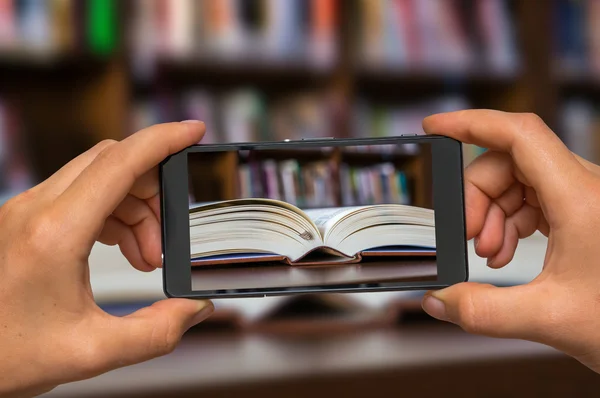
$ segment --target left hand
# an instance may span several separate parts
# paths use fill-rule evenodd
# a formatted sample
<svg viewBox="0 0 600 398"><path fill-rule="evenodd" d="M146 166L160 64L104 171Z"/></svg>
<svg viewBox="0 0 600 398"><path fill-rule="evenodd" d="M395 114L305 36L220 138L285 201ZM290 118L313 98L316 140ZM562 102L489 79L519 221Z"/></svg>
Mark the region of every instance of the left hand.
<svg viewBox="0 0 600 398"><path fill-rule="evenodd" d="M162 265L158 175L156 166L166 157L200 141L204 131L204 124L196 122L157 125L144 130L120 142L104 141L71 162L43 183L12 199L0 208L0 372L0 396L29 396L48 391L60 384L89 378L113 369L133 364L166 354L173 350L186 330L208 317L213 309L211 302L182 299L163 300L125 317L114 317L102 311L95 303L90 285L88 257L95 242L117 245L133 266L142 271L151 271Z"/></svg>

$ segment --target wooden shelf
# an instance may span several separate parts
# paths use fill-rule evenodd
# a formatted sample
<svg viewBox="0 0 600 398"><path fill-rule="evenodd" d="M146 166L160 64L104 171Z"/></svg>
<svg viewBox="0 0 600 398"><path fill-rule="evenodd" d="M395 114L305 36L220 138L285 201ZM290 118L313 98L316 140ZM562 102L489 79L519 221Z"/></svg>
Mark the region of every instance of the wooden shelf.
<svg viewBox="0 0 600 398"><path fill-rule="evenodd" d="M98 56L90 53L72 52L38 51L9 51L0 51L0 67L3 71L7 69L30 70L34 69L39 70L52 70L69 68L88 69L91 67L95 67L106 64L110 59L109 57Z"/></svg>
<svg viewBox="0 0 600 398"><path fill-rule="evenodd" d="M257 150L252 152L252 155L244 155L242 150L239 155L240 161L246 161L252 159L263 160L267 159L280 160L284 160L293 159L301 161L313 161L331 159L338 159L341 161L352 163L374 163L391 162L395 163L408 161L419 155L418 153L411 153L399 151L392 152L384 151L379 152L375 151L366 151L362 152L345 150L340 147L330 147L326 148L317 148L274 150Z"/></svg>
<svg viewBox="0 0 600 398"><path fill-rule="evenodd" d="M337 152L334 148L326 149L311 149L313 148L303 149L298 149L276 150L260 150L252 151L252 155L246 156L240 153L240 160L248 160L255 159L264 160L268 159L281 160L285 160L294 159L300 161L314 161L331 159Z"/></svg>
<svg viewBox="0 0 600 398"><path fill-rule="evenodd" d="M572 72L562 71L554 74L555 82L563 93L568 93L592 95L596 95L600 94L600 76L590 72Z"/></svg>
<svg viewBox="0 0 600 398"><path fill-rule="evenodd" d="M503 74L484 71L451 71L447 72L441 71L425 71L414 69L408 69L404 70L391 66L383 66L381 67L358 67L354 71L359 81L370 82L397 83L416 85L436 85L453 84L497 86L500 85L509 85L515 83L520 75L520 73Z"/></svg>
<svg viewBox="0 0 600 398"><path fill-rule="evenodd" d="M348 163L369 163L373 164L374 163L391 162L396 164L401 163L406 163L420 154L414 154L403 152L363 152L341 151L341 161Z"/></svg>
<svg viewBox="0 0 600 398"><path fill-rule="evenodd" d="M164 79L175 83L179 82L187 85L191 82L200 83L211 86L216 85L257 85L262 88L277 87L282 85L303 86L320 83L331 79L335 70L331 67L325 68L318 68L309 62L287 60L259 61L212 61L199 59L195 60L163 60L158 63L158 72Z"/></svg>

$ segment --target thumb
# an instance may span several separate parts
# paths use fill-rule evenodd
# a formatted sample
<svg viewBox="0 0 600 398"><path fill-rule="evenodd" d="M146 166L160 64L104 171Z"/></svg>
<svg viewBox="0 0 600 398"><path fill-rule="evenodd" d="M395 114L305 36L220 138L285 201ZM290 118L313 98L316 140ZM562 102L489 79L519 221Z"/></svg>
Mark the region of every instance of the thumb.
<svg viewBox="0 0 600 398"><path fill-rule="evenodd" d="M539 300L532 300L532 293L529 285L501 288L490 285L469 282L457 284L442 290L429 292L425 295L422 305L424 310L431 316L440 320L451 322L458 325L469 333L484 335L494 337L523 339L536 341L540 338L543 331L539 321L542 311L537 307Z"/></svg>
<svg viewBox="0 0 600 398"><path fill-rule="evenodd" d="M184 299L165 299L123 318L116 319L111 326L110 333L103 333L110 341L103 343L104 351L101 356L105 358L103 369L109 370L146 361L172 352L180 341L184 333L193 326L208 318L214 312L214 307L211 301L204 301Z"/></svg>

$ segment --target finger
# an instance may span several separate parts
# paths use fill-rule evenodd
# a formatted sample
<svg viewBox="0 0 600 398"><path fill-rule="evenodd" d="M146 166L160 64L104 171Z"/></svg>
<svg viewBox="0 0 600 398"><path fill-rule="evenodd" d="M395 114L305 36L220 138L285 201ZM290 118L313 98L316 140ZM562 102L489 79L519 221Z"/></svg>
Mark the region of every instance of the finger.
<svg viewBox="0 0 600 398"><path fill-rule="evenodd" d="M502 246L505 232L505 215L501 208L497 204L493 203L490 207L483 227L478 237L478 243L476 248L476 252L478 256L486 258L493 257L499 251Z"/></svg>
<svg viewBox="0 0 600 398"><path fill-rule="evenodd" d="M69 214L70 227L79 227L83 230L95 229L99 230L106 218L110 216L119 203L124 199L139 178L143 176L168 156L199 142L204 132L204 123L171 123L153 126L133 135L103 151L94 160L75 180L65 192L55 202L58 211L64 214Z"/></svg>
<svg viewBox="0 0 600 398"><path fill-rule="evenodd" d="M541 206L537 195L534 189L530 187L525 187L524 195L525 201L525 203L533 207L537 208L541 208Z"/></svg>
<svg viewBox="0 0 600 398"><path fill-rule="evenodd" d="M138 363L168 354L174 350L184 334L188 329L204 320L212 314L214 307L210 301L203 301L183 299L167 299L140 310L124 318L113 318L108 332L104 326L101 337L103 341L99 344L102 348L102 359L99 367L105 370L109 370Z"/></svg>
<svg viewBox="0 0 600 398"><path fill-rule="evenodd" d="M159 222L154 212L146 202L131 195L127 195L115 210L113 216L131 229L134 235L137 247L145 262L156 268L160 266L162 262L161 231Z"/></svg>
<svg viewBox="0 0 600 398"><path fill-rule="evenodd" d="M159 194L159 183L158 168L153 168L140 177L136 181L131 189L131 194L138 198L146 200L151 198Z"/></svg>
<svg viewBox="0 0 600 398"><path fill-rule="evenodd" d="M535 291L534 285L526 285L504 288L475 283L461 283L442 290L430 292L425 295L423 302L423 309L432 317L457 324L468 332L493 337L528 339L536 341L540 339L544 332L543 312L543 291Z"/></svg>
<svg viewBox="0 0 600 398"><path fill-rule="evenodd" d="M496 254L488 260L488 266L494 268L500 268L508 264L513 259L519 240L527 237L533 234L536 230L539 224L539 220L541 216L540 210L530 206L524 206L518 211L506 219L505 232L502 246Z"/></svg>
<svg viewBox="0 0 600 398"><path fill-rule="evenodd" d="M144 272L149 272L155 270L156 267L148 263L144 258L137 243L136 238L131 228L113 216L107 218L104 226L97 240L97 241L110 246L119 245L120 249L122 253L133 267Z"/></svg>
<svg viewBox="0 0 600 398"><path fill-rule="evenodd" d="M593 173L598 176L600 176L600 166L597 165L581 157L576 154L573 154L578 161L587 169Z"/></svg>
<svg viewBox="0 0 600 398"><path fill-rule="evenodd" d="M519 210L523 206L524 202L524 191L523 186L520 182L516 182L510 186L500 197L495 200L495 202L502 210L507 217L509 217Z"/></svg>
<svg viewBox="0 0 600 398"><path fill-rule="evenodd" d="M160 203L160 199L159 195L156 195L146 201L154 213L156 217L160 224L161 216Z"/></svg>
<svg viewBox="0 0 600 398"><path fill-rule="evenodd" d="M48 193L52 196L55 197L63 193L66 188L75 180L84 169L88 167L101 152L107 148L118 142L114 140L103 140L87 151L72 160L43 182L39 186L43 191Z"/></svg>
<svg viewBox="0 0 600 398"><path fill-rule="evenodd" d="M465 172L465 199L467 230L467 238L470 239L479 235L484 225L492 200L500 197L515 184L515 178L513 174L513 163L511 158L506 154L493 151L488 151L477 158L468 166Z"/></svg>
<svg viewBox="0 0 600 398"><path fill-rule="evenodd" d="M528 114L516 114L487 110L469 110L436 115L426 118L423 123L424 130L428 133L448 136L460 141L508 153L512 156L517 167L535 190L544 204L554 210L570 206L573 189L581 184L579 171L585 169L554 133L536 116ZM568 212L551 212L550 216L557 218L562 217L560 221L568 221Z"/></svg>

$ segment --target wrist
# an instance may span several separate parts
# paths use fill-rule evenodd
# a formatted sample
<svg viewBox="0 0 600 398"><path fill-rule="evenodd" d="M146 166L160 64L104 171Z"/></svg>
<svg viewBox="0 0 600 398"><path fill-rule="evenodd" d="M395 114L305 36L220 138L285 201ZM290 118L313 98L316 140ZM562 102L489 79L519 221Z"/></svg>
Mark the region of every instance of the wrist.
<svg viewBox="0 0 600 398"><path fill-rule="evenodd" d="M49 382L45 376L49 373L42 365L39 361L44 359L40 356L32 357L23 352L24 346L21 344L18 350L12 350L3 344L0 349L3 354L0 363L0 397L33 397L50 391L57 386ZM10 341L10 339L0 335L0 339L4 338L4 341Z"/></svg>

